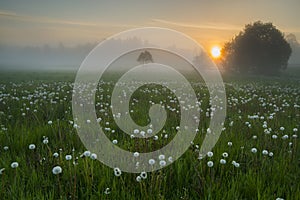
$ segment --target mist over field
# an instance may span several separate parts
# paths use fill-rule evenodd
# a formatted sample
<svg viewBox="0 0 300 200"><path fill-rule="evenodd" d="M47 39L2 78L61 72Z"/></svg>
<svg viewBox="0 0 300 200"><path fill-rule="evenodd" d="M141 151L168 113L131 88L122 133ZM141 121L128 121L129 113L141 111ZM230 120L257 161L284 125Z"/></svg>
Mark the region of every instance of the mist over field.
<svg viewBox="0 0 300 200"><path fill-rule="evenodd" d="M88 43L80 45L70 46L66 46L62 43L58 43L57 45L48 45L46 44L42 46L20 46L0 45L0 69L6 69L37 70L77 70L85 58L99 43L95 42L96 43ZM289 33L286 38L290 45L291 45L292 51L291 57L289 59L289 67L298 67L300 64L300 45L295 35ZM121 45L130 45L130 43L141 43L143 42L133 37L132 41L123 42L123 44L119 41ZM136 61L137 58L131 56L128 61ZM196 55L192 50L184 49L180 51L187 51Z"/></svg>

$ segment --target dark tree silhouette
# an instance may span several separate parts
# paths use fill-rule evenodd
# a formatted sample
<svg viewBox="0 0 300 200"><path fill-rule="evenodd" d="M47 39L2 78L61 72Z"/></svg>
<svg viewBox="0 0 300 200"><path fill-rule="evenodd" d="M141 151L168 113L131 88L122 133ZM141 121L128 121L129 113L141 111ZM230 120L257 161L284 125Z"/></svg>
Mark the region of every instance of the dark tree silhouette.
<svg viewBox="0 0 300 200"><path fill-rule="evenodd" d="M233 70L240 72L249 72L263 74L268 75L275 74L279 73L281 69L286 69L291 52L291 48L289 44L285 39L283 33L276 28L272 23L263 23L258 21L251 24L246 25L243 31L241 32L230 41L225 44L222 50L223 59L222 63L225 68Z"/></svg>
<svg viewBox="0 0 300 200"><path fill-rule="evenodd" d="M146 50L143 52L142 51L137 60L137 61L143 64L151 62L153 62L153 59L151 53Z"/></svg>

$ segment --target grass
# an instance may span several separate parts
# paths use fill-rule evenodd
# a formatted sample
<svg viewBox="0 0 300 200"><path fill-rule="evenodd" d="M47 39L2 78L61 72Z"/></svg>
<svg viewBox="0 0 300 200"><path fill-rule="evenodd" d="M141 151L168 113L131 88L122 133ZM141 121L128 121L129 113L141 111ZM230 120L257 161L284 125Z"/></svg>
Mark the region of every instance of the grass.
<svg viewBox="0 0 300 200"><path fill-rule="evenodd" d="M0 74L0 169L5 168L0 177L0 193L1 199L229 199L274 199L278 198L300 200L300 160L299 136L300 106L300 80L296 78L286 79L287 73L284 77L270 78L245 77L242 79L237 77L225 76L227 99L227 115L222 134L218 142L213 149L213 156L199 159L199 150L210 120L206 115L206 110L210 108L207 89L204 84L196 82L192 76L192 84L200 101L202 110L199 131L193 143L183 156L167 167L158 171L147 173L147 178L138 182L136 179L139 174L122 173L120 177L114 175L114 170L97 161L82 155L86 150L77 134L76 128L69 122L73 120L71 105L72 83L75 77L74 72L4 72ZM170 142L176 133L176 128L179 124L179 113L167 110L168 118L163 131L157 134L159 140L147 139L131 139L120 130L114 122L109 106L110 98L106 96L112 91L114 82L106 80L98 86L103 89L97 92L97 97L96 101L100 103L96 110L104 109L104 112L98 112L97 116L102 118L101 126L110 128L116 132L106 131L107 138L119 140L117 145L126 150L142 152L146 152L160 148ZM132 117L138 124L144 125L148 123L149 100L160 102L178 110L178 102L171 92L160 87L152 85L146 85L135 92L132 98L138 100L129 108L133 110ZM57 175L52 174L53 167L58 165L62 167L62 173ZM224 152L229 153L224 166L219 162ZM19 162L19 167L11 168L11 162ZM274 154L271 156L262 154L263 149ZM210 169L207 165L207 161L213 161L214 165ZM31 150L27 147L31 144L35 144L36 148ZM67 161L65 155L71 155L72 159ZM239 163L239 167L233 166L232 161ZM49 143L43 144L44 138L48 138ZM257 148L257 153L252 153L251 148ZM53 156L54 152L59 153L58 157ZM277 135L277 139L273 139L273 135ZM175 99L174 103L168 100ZM285 134L288 138L282 139ZM232 147L227 143L232 142ZM52 124L47 123L52 120Z"/></svg>

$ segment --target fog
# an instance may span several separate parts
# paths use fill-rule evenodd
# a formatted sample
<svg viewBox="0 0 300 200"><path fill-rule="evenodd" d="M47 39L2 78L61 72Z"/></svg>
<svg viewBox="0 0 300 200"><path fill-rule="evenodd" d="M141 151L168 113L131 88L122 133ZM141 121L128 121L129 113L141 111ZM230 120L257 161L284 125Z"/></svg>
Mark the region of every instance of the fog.
<svg viewBox="0 0 300 200"><path fill-rule="evenodd" d="M98 43L97 42L93 43L88 43L71 47L66 46L62 43L52 46L46 44L42 46L16 46L0 45L0 69L10 70L8 69L17 70L15 69L27 70L77 70L84 59L88 54ZM292 47L292 54L289 60L289 64L292 66L299 65L300 63L300 45L296 38L294 34L289 34L285 37ZM131 43L141 43L141 41L135 38L131 40L120 43L120 45L127 45Z"/></svg>

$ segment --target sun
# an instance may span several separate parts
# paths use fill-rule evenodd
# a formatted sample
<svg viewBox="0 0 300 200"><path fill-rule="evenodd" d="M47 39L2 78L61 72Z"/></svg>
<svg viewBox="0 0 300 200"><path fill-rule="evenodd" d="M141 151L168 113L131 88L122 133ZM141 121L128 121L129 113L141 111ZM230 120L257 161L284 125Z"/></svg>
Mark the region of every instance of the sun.
<svg viewBox="0 0 300 200"><path fill-rule="evenodd" d="M214 46L213 48L212 46L211 53L212 57L215 58L219 58L221 55L221 48L218 46Z"/></svg>

